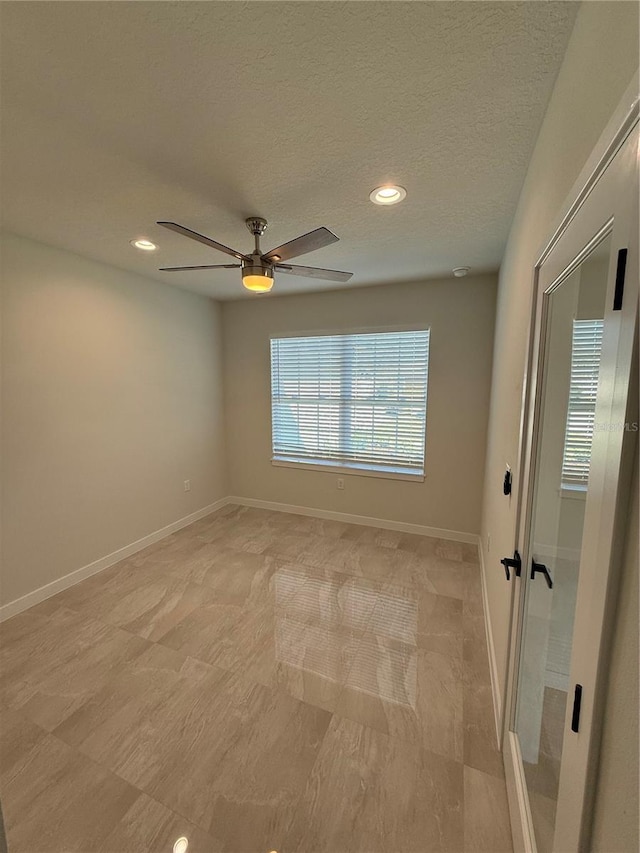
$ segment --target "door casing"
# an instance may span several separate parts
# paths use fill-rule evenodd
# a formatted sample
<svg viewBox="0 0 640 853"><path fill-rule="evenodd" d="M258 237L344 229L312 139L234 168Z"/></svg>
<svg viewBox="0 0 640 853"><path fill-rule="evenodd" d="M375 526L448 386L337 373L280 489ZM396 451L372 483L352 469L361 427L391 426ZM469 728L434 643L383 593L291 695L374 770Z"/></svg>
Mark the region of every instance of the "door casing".
<svg viewBox="0 0 640 853"><path fill-rule="evenodd" d="M531 509L540 398L540 378L544 355L544 330L548 291L573 268L581 233L593 236L592 243L613 224L613 242L608 280L607 305L611 306L618 248L628 247L624 309L616 314L618 351L609 355L610 377L614 389L612 410L597 416L623 422L637 413L637 396L626 391L638 384L629 373L638 359L631 356L637 346L638 262L638 220L637 191L639 98L633 81L572 191L559 222L535 264L528 353L522 405L517 501L516 546L523 556L523 565L528 565ZM577 622L570 682L588 685L583 702L580 733L565 737L554 848L563 853L588 848L589 822L584 816L594 790L599 720L602 716L602 681L609 626L617 579L615 570L620 558L612 544L621 542L625 514L617 511L629 489L633 436L622 434L599 435L596 451L606 463L600 477L597 500L591 499L585 525L599 521L601 536L595 553L583 555L580 572L584 579L582 598L578 598L576 610L591 621L589 636ZM525 571L522 578L514 578L507 686L504 705L502 744L515 850L536 851L536 844L519 746L514 726L519 656L523 632ZM572 703L570 695L566 714L570 716Z"/></svg>

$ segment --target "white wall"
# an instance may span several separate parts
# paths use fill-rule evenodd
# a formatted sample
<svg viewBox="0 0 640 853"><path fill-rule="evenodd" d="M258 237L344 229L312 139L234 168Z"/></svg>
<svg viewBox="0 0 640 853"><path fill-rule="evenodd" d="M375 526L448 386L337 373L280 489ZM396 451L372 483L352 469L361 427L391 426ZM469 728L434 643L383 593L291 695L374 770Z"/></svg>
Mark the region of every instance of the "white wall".
<svg viewBox="0 0 640 853"><path fill-rule="evenodd" d="M223 304L225 395L230 486L234 495L405 522L463 532L478 533L490 377L496 276L485 275L292 296L259 298ZM423 323L431 328L426 451L426 477L423 483L345 475L345 491L336 489L336 474L271 466L271 429L269 335L379 327Z"/></svg>
<svg viewBox="0 0 640 853"><path fill-rule="evenodd" d="M214 301L18 237L6 234L2 239L2 503L3 525L2 602L9 602L214 502L227 494L223 442L220 310ZM192 491L184 493L183 480L191 479Z"/></svg>

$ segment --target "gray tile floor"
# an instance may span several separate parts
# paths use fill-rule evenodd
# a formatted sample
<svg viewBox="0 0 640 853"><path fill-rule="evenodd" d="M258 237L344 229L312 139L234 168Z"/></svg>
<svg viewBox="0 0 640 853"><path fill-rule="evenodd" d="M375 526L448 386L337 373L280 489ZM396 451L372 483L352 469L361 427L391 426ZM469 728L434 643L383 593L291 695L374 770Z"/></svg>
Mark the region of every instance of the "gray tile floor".
<svg viewBox="0 0 640 853"><path fill-rule="evenodd" d="M258 509L228 507L14 618L0 627L1 795L10 853L170 853L176 837L188 836L190 853L313 853L382 853L511 850L505 786L493 717L477 555L474 546Z"/></svg>

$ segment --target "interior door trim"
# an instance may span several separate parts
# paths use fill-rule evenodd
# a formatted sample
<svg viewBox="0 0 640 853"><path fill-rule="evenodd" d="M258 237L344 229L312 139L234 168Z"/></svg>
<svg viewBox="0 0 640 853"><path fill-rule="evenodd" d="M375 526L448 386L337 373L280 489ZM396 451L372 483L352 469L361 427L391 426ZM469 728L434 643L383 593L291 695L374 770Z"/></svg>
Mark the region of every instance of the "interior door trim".
<svg viewBox="0 0 640 853"><path fill-rule="evenodd" d="M536 853L534 838L535 838L532 818L523 770L523 764L518 740L514 732L507 731L504 746L504 757L505 773L507 788L515 791L515 804L510 797L508 801L510 814L514 850L518 853Z"/></svg>
<svg viewBox="0 0 640 853"><path fill-rule="evenodd" d="M534 267L529 310L530 321L527 336L526 356L521 395L518 452L518 464L515 472L513 494L516 504L514 523L514 548L516 548L521 522L523 486L527 447L527 427L531 402L529 390L529 378L535 365L534 340L539 271L543 262L564 233L597 182L640 119L640 96L638 92L638 71L636 71L611 118L566 199L549 238L541 247ZM512 668L516 651L520 646L520 635L523 603L519 594L520 579L512 585L511 606L507 639L507 671L501 711L499 742L504 745L512 719L514 698L512 694L513 676Z"/></svg>
<svg viewBox="0 0 640 853"><path fill-rule="evenodd" d="M548 256L559 241L601 177L615 157L638 122L640 113L640 96L636 95L620 125L580 190L551 237L542 250L535 265L537 269L542 266Z"/></svg>
<svg viewBox="0 0 640 853"><path fill-rule="evenodd" d="M637 79L640 72L636 72L611 119L565 201L557 224L550 237L541 248L533 269L533 283L529 315L531 319L528 331L527 354L522 392L518 455L518 486L515 492L516 501L515 532L519 530L522 507L521 494L524 478L522 474L526 457L526 429L528 421L531 396L528 392L528 382L535 364L534 357L535 313L538 297L540 268L563 235L608 166L640 120L640 96L637 92L638 86ZM507 730L509 702L504 702L503 733Z"/></svg>
<svg viewBox="0 0 640 853"><path fill-rule="evenodd" d="M607 169L640 121L640 98L637 93L635 77L590 157L564 206L557 225L541 250L533 270L533 282L530 310L531 320L528 333L527 356L522 393L518 461L518 480L516 492L515 547L523 552L522 544L527 540L523 534L523 513L530 513L531 490L527 488L531 474L529 449L536 438L532 430L531 408L539 406L540 384L539 366L544 355L539 333L542 323L546 323L546 300L541 300L540 285L541 267L564 235ZM506 772L527 806L517 815L512 814L514 849L535 852L536 846L526 792L514 767L519 749L515 735L511 730L514 720L519 658L523 628L525 598L522 594L522 579L514 581L508 644L507 680L502 719L502 741ZM609 222L601 228L599 234L590 241L590 247L612 227ZM628 276L634 274L628 269Z"/></svg>

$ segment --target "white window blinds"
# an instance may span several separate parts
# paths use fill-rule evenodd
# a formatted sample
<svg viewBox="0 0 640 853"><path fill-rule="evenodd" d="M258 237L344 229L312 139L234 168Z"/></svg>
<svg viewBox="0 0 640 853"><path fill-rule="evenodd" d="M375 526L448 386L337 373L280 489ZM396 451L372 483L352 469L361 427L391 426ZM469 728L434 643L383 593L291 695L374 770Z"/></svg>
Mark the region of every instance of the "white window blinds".
<svg viewBox="0 0 640 853"><path fill-rule="evenodd" d="M273 458L279 461L343 466L419 475L424 474L424 462L429 336L428 330L271 339L272 426Z"/></svg>
<svg viewBox="0 0 640 853"><path fill-rule="evenodd" d="M573 321L571 368L569 398L562 469L562 481L563 485L587 487L588 483L591 452L595 421L595 411L603 331L603 319L585 320L578 319Z"/></svg>

